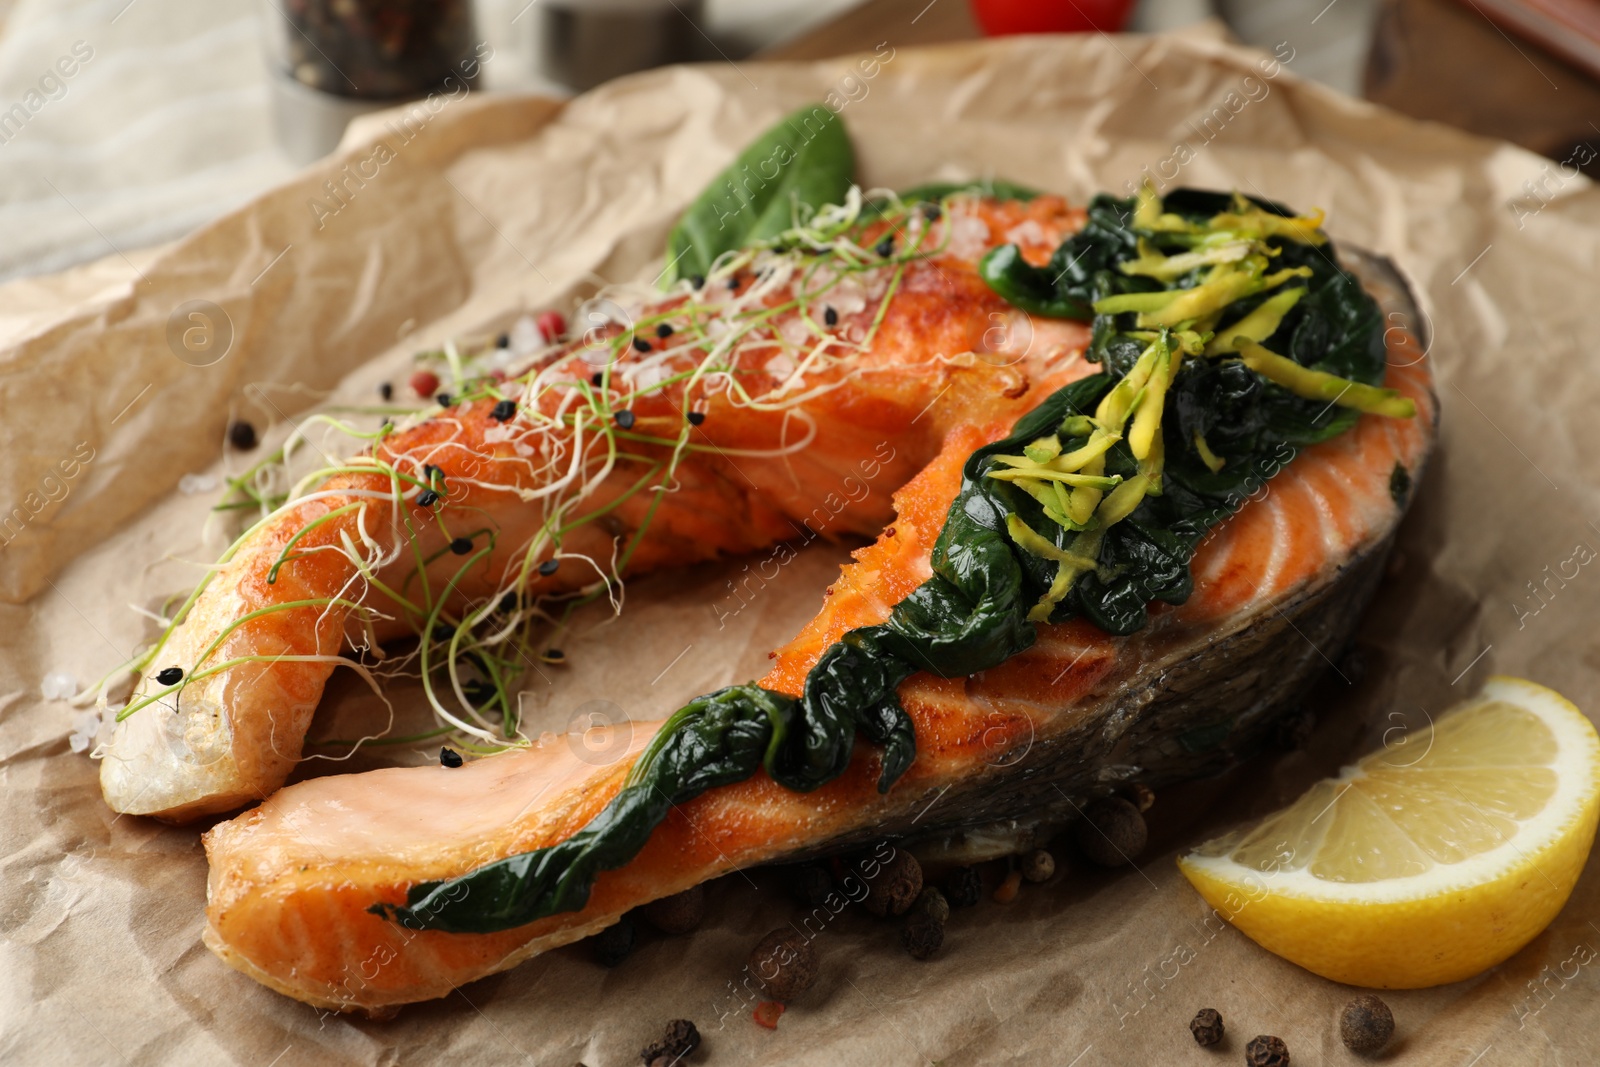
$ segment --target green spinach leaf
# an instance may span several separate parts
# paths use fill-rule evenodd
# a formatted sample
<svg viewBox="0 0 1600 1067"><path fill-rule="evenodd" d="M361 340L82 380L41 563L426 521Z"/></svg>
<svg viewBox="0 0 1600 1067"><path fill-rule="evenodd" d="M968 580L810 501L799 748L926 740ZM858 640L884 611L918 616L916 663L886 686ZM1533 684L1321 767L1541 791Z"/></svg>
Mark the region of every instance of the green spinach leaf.
<svg viewBox="0 0 1600 1067"><path fill-rule="evenodd" d="M1117 263L1134 255L1136 239L1130 227L1132 203L1100 194L1091 201L1085 226L1057 247L1047 265L1038 268L1025 261L1016 245L1003 245L989 251L979 263L978 273L990 288L1012 304L1034 315L1089 321L1094 318L1095 278ZM1155 288L1144 279L1128 279L1129 286Z"/></svg>
<svg viewBox="0 0 1600 1067"><path fill-rule="evenodd" d="M376 904L370 910L413 929L482 933L508 929L585 906L598 873L624 865L638 854L669 810L716 786L741 781L763 768L780 786L807 792L835 779L848 768L857 734L882 747L879 790L886 793L916 756L914 728L896 693L898 685L918 670L955 678L997 666L1035 642L1036 627L1025 619L1029 604L1018 553L1006 538L1003 505L988 494L995 484L982 476L992 454L1021 447L1103 393L1111 381L1101 373L1058 391L1022 420L1010 437L978 451L964 466L962 487L932 552L934 575L893 610L887 623L852 630L826 651L809 673L800 699L751 685L731 686L693 701L671 717L638 760L625 786L591 823L560 844L497 861L454 879L414 885L404 906Z"/></svg>
<svg viewBox="0 0 1600 1067"><path fill-rule="evenodd" d="M853 182L855 159L849 138L839 117L820 103L803 107L776 124L738 156L688 207L669 236L664 286L680 278L705 277L719 255L780 234L794 225L796 213L843 201Z"/></svg>
<svg viewBox="0 0 1600 1067"><path fill-rule="evenodd" d="M954 678L992 668L1032 645L1037 632L1027 613L1053 581L1054 564L1018 546L1008 532L1008 516L1017 516L1066 551L1069 534L1014 482L990 478L997 456L1008 455L1089 415L1130 369L1147 343L1127 313L1096 315L1090 354L1104 369L1051 394L1002 440L976 451L963 466L962 483L932 552L932 576L895 607L885 624L854 629L822 654L798 699L752 685L732 686L694 700L669 719L636 763L621 791L587 827L557 845L497 861L453 879L411 886L404 906L378 904L369 909L412 928L474 933L503 930L585 906L597 875L633 860L674 805L764 770L784 788L809 792L845 773L858 735L881 747L879 789L886 792L911 764L917 751L913 725L897 697L897 686L918 670ZM1189 563L1202 539L1308 445L1348 429L1355 417L1327 403L1306 400L1264 380L1239 362L1193 358L1184 363L1168 390L1159 429L1165 457L1160 489L1104 531L1096 568L1082 576L1051 612L1052 622L1082 616L1112 634L1129 634L1145 626L1151 601L1182 603L1193 589ZM1376 305L1328 248L1281 241L1281 265L1309 268L1306 291L1266 341L1299 363L1371 385L1385 372L1382 323ZM1131 201L1102 196L1091 202L1088 225L1058 248L1047 269L992 253L986 278L1003 295L1036 314L1058 308L1075 317L1103 297L1160 287L1115 269L1138 254ZM1164 209L1195 220L1223 211L1229 197L1185 190L1168 197ZM1105 474L1131 477L1139 466L1125 440L1105 453ZM740 240L782 229L754 209ZM1262 301L1250 296L1227 306L1222 319L1235 323ZM703 247L684 243L684 257L727 246L703 238ZM681 270L703 269L715 252ZM802 200L798 187L784 211ZM1206 440L1212 464L1195 441ZM773 191L762 210L776 210Z"/></svg>
<svg viewBox="0 0 1600 1067"><path fill-rule="evenodd" d="M1130 516L1107 531L1096 570L1080 579L1050 617L1057 622L1080 615L1111 634L1126 635L1144 627L1152 601L1182 604L1193 591L1189 563L1208 531L1239 508L1308 445L1336 436L1355 424L1357 413L1325 402L1304 399L1268 382L1236 361L1187 359L1169 390L1161 430L1165 458L1161 494L1147 496ZM1372 386L1380 384L1386 368L1381 311L1354 276L1344 270L1331 246L1274 239L1274 268L1305 267L1307 291L1263 343L1304 365ZM1088 225L1060 246L1042 273L1051 275L1033 294L1040 300L1091 304L1107 296L1158 289L1151 279L1123 274L1117 266L1137 255L1133 200L1101 195L1091 200ZM1147 341L1132 335L1134 315L1096 315L1088 359L1100 362L1113 380L1126 375ZM1231 207L1230 194L1180 188L1164 198L1163 209L1197 223ZM981 489L1021 516L1035 529L1050 528L1037 501L1011 488ZM1129 476L1137 466L1124 441L1107 453L1106 473ZM1050 567L1030 555L1022 561L1032 591L1048 586ZM1231 304L1222 321L1237 322L1268 297L1263 293ZM1145 236L1168 252L1184 251L1181 237ZM1272 214L1290 218L1292 211L1268 200L1251 201ZM1198 437L1224 465L1212 471L1196 443Z"/></svg>

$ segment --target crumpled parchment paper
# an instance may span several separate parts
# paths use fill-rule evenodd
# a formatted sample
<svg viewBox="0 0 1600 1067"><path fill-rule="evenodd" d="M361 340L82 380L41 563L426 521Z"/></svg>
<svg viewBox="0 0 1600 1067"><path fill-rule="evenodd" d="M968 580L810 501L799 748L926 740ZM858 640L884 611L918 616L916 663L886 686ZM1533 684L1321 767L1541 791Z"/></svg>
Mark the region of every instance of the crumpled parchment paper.
<svg viewBox="0 0 1600 1067"><path fill-rule="evenodd" d="M668 1018L693 1018L706 1037L696 1063L1201 1063L1185 1024L1201 1005L1224 1013L1232 1063L1255 1032L1282 1035L1298 1063L1347 1064L1334 1019L1350 991L1309 975L1214 922L1171 863L1176 850L1284 802L1398 725L1418 726L1495 670L1527 676L1600 710L1598 479L1600 375L1588 350L1599 320L1600 198L1588 182L1518 148L1407 120L1297 80L1276 58L1210 40L1092 36L998 41L918 51L863 40L863 56L805 65L746 63L663 70L627 79L565 104L534 98L443 98L369 122L341 154L156 255L0 288L0 828L0 1060L13 1063L630 1063ZM411 353L463 332L504 328L522 312L564 306L606 281L653 277L674 216L737 150L788 109L823 98L842 112L868 185L901 186L942 177L1000 176L1081 198L1136 181L1228 187L1328 210L1335 237L1389 255L1411 279L1427 315L1445 415L1442 441L1402 535L1393 571L1361 630L1366 680L1317 694L1321 723L1309 748L1157 797L1152 844L1135 871L1073 874L953 916L941 955L918 963L901 951L897 929L847 911L821 937L822 979L770 1032L755 1025L733 987L753 942L795 911L771 871L731 875L711 888L712 920L689 938L649 938L621 968L604 970L570 947L383 1022L320 1015L227 969L200 945L206 867L196 831L111 814L99 799L94 763L69 749L77 708L40 697L47 673L91 682L155 633L143 610L190 586L221 545L201 535L229 416L244 415L276 436L317 401L369 402L379 380L403 381ZM529 714L557 731L597 700L646 717L712 686L760 674L766 653L808 617L846 545L808 548L737 618L718 628L727 570L709 568L636 583L624 618L573 642L570 671L528 681ZM1600 861L1593 862L1556 924L1505 965L1461 985L1388 995L1400 1028L1388 1062L1407 1065L1588 1064L1600 1059L1592 1006L1600 980ZM342 682L329 692L317 737L370 723L376 705ZM426 758L418 753L365 749L346 768Z"/></svg>

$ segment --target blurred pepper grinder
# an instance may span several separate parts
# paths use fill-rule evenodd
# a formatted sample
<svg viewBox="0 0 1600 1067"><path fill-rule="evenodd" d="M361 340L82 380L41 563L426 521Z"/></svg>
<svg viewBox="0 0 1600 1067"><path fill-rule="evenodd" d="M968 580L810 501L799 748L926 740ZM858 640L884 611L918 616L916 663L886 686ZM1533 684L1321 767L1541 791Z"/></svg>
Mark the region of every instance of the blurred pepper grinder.
<svg viewBox="0 0 1600 1067"><path fill-rule="evenodd" d="M273 89L275 118L280 145L295 162L305 164L335 149L349 121L359 115L437 93L454 97L476 86L487 51L477 37L471 0L266 0L266 45Z"/></svg>
<svg viewBox="0 0 1600 1067"><path fill-rule="evenodd" d="M667 64L703 58L696 51L705 39L700 30L703 8L702 0L539 0L532 10L536 13L534 54L540 76L580 92L618 76Z"/></svg>

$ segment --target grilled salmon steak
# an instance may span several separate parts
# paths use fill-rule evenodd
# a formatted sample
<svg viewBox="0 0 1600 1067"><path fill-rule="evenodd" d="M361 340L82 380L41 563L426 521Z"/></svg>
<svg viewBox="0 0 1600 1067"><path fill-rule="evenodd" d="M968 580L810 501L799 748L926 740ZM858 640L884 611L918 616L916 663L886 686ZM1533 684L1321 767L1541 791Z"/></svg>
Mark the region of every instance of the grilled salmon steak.
<svg viewBox="0 0 1600 1067"><path fill-rule="evenodd" d="M460 624L469 606L513 595L525 604L609 580L761 549L806 531L873 536L893 517L885 487L902 485L936 455L953 426L1013 420L1058 383L1089 370L1079 358L1089 333L1082 323L1030 318L998 297L973 272L978 255L1011 239L1041 259L1084 219L1058 197L1026 202L973 199L936 225L916 215L901 229L936 252L903 256L871 269L736 267L695 291L639 308L632 328L616 322L538 355L535 370L478 399L465 399L395 432L256 525L237 543L152 653L139 689L103 751L101 787L113 810L181 821L258 802L280 787L298 760L315 706L347 643ZM497 404L523 401L516 420L496 416ZM357 604L381 613L354 624Z"/></svg>
<svg viewBox="0 0 1600 1067"><path fill-rule="evenodd" d="M736 869L895 837L937 834L1009 819L1059 821L1094 797L1131 782L1155 786L1227 766L1252 748L1343 645L1382 573L1383 559L1434 440L1437 410L1428 360L1407 333L1386 332L1385 403L1404 403L1409 419L1368 411L1340 433L1292 452L1194 544L1190 593L1151 606L1145 624L1120 635L1083 617L1049 621L1062 597L1056 585L1034 612L1026 646L985 670L948 677L933 663L898 682L894 692L915 736L915 758L894 778L887 748L856 744L840 774L806 791L786 787L764 768L671 805L632 858L602 865L575 907L478 933L414 922L420 886L456 887L451 906L496 889L469 876L515 857L540 856L593 830L632 790L678 722L634 723L615 763L598 767L555 739L452 767L392 769L299 782L204 835L211 866L205 941L224 961L274 989L318 1007L375 1012L428 998L606 928L632 908ZM980 199L951 201L927 230L939 253L877 271L899 271L875 330L873 305L822 315L824 329L862 328L870 343L844 367L802 372L817 395L779 414L689 389L635 410L635 424L705 411L696 431L718 446L677 468L678 490L665 495L628 571L741 551L794 534L812 502L876 451L897 488L888 508L868 497L849 510L846 529L879 531L827 592L821 612L775 658L761 689L780 701L802 698L828 654L867 628L884 625L941 571L941 538L973 480L972 458L1009 436L1043 397L1102 370L1084 358L1091 336L1080 325L1023 312L978 274L986 250L1010 242L1035 269L1084 216L1043 196L1025 204ZM442 438L490 463L510 462L487 412L474 407L396 436L419 464ZM1013 468L1040 483L1059 475L1112 508L1119 488L1145 475L1064 471L1055 442L1034 442ZM1274 333L1276 318L1250 335L1242 318L1225 352L1310 396L1326 386L1277 369L1258 341ZM1168 330L1142 328L1153 340L1123 381L1145 372L1147 385L1179 360ZM1119 516L1073 522L1074 499L1035 485L1048 510L1094 543ZM520 532L513 504L476 487L465 497ZM608 538L639 528L650 502L628 498ZM1095 305L1159 316L1160 300L1141 289L1125 304ZM1093 446L1116 387L1079 428ZM798 418L807 422L807 447L783 454L787 429ZM479 593L503 587L501 557L490 554ZM1116 423L1138 444L1137 402ZM1074 553L1039 547L1066 574ZM194 799L169 795L168 815L194 809ZM1196 454L1225 468L1197 429ZM735 270L730 294L762 282ZM320 580L323 591L351 580L343 571ZM761 388L801 368L790 359ZM1214 330L1189 341L1195 361ZM607 477L638 480L637 467ZM343 623L328 624L330 648Z"/></svg>
<svg viewBox="0 0 1600 1067"><path fill-rule="evenodd" d="M1056 825L1123 784L1159 785L1226 767L1253 749L1346 641L1382 573L1383 559L1434 440L1437 412L1428 360L1337 261L1315 218L1217 193L1096 199L1085 212L1049 195L1015 200L948 190L929 201L868 205L857 191L653 297L617 295L591 330L508 362L503 350L445 351L454 395L273 499L137 665L142 680L103 748L102 787L112 808L178 821L261 803L204 835L211 867L205 941L224 961L274 989L318 1007L375 1012L429 998L610 926L631 909L741 867L897 838L948 834L1005 820ZM563 605L612 596L628 576L755 551L810 529L870 537L762 681L697 698L662 723L634 723L603 767L557 740L523 741L508 689L541 629ZM462 765L395 768L284 785L330 672L347 663L367 676L406 635L435 715L458 742L511 748Z"/></svg>
<svg viewBox="0 0 1600 1067"><path fill-rule="evenodd" d="M1389 486L1396 463L1415 471L1432 441L1434 410L1427 364L1409 341L1394 346L1389 382L1419 404L1413 423L1364 415L1353 431L1304 453L1270 483L1272 491L1244 506L1196 556L1194 596L1133 637L1113 638L1082 621L1044 627L1035 648L978 677L948 679L917 673L899 691L917 732L918 758L890 794L877 793L878 758L863 747L845 775L809 794L787 791L763 775L707 793L672 812L633 862L601 875L586 908L506 931L481 935L411 930L368 911L374 900L402 902L410 885L459 875L492 860L564 840L589 822L617 792L656 724L634 724L627 757L597 768L559 740L450 768L389 769L299 782L205 836L211 868L205 942L229 964L288 996L325 1008L370 1010L446 995L457 986L604 929L634 907L742 867L915 829L930 830L1081 804L1105 779L1160 784L1233 757L1220 748L1200 766L1185 758L1184 733L1225 722L1236 746L1270 724L1274 703L1322 670L1371 589L1400 513ZM934 461L896 493L894 525L845 568L818 616L779 656L764 684L795 694L826 645L850 627L879 620L929 573L929 550L960 483L960 466L974 448L1008 429L1004 419L954 428Z"/></svg>

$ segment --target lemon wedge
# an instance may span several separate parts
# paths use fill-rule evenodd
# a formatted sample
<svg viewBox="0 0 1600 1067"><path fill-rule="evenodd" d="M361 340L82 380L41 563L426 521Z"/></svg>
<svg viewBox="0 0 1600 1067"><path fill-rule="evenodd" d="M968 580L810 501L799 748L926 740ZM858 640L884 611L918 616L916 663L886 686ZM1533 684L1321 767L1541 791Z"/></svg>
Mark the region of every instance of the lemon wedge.
<svg viewBox="0 0 1600 1067"><path fill-rule="evenodd" d="M1293 804L1253 827L1204 844L1178 861L1183 874L1218 913L1267 950L1334 981L1372 988L1418 988L1465 979L1506 960L1547 926L1567 901L1593 844L1600 801L1600 738L1586 716L1556 692L1525 680L1496 676L1476 696L1311 789Z"/></svg>

